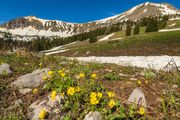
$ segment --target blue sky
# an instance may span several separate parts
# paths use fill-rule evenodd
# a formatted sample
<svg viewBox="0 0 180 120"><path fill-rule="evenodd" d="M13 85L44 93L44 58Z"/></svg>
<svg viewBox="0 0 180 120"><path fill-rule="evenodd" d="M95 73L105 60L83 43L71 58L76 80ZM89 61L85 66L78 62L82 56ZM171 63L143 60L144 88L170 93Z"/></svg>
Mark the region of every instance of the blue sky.
<svg viewBox="0 0 180 120"><path fill-rule="evenodd" d="M59 20L70 22L81 23L100 19L112 16L118 14L127 10L134 6L144 2L147 2L149 0L1 0L0 7L0 23L2 23L14 18L18 18L19 17L32 15L41 18ZM180 0L150 0L150 2L167 2L173 5L177 8L180 9Z"/></svg>

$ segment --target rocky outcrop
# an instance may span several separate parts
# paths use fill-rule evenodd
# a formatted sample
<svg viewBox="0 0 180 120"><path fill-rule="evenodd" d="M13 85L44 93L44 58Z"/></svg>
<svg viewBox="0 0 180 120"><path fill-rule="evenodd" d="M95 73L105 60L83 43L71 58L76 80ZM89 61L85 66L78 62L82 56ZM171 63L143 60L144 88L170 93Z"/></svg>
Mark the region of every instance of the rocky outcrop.
<svg viewBox="0 0 180 120"><path fill-rule="evenodd" d="M130 103L134 104L134 103L141 106L147 107L147 104L144 93L142 91L140 88L135 88L128 99L128 103L132 104Z"/></svg>
<svg viewBox="0 0 180 120"><path fill-rule="evenodd" d="M64 37L71 36L77 34L86 32L100 28L106 26L106 27L111 25L114 24L129 20L135 21L141 19L145 17L150 16L154 17L158 15L170 15L170 17L174 17L174 15L179 14L180 14L180 11L175 8L171 5L166 3L162 3L162 4L146 2L146 3L141 4L136 6L129 10L118 15L100 20L95 21L81 24L71 23L55 20L47 20L38 18L34 16L21 17L21 18L14 19L4 24L0 25L0 31L8 31L14 35L27 36L55 36Z"/></svg>
<svg viewBox="0 0 180 120"><path fill-rule="evenodd" d="M40 112L44 109L47 113L49 116L47 117L52 119L50 120L54 120L54 118L59 118L62 116L59 116L60 114L63 102L63 97L62 97L58 95L56 96L54 100L52 100L50 95L49 95L42 100L38 100L30 105L28 108L28 118L31 120L39 120L39 116Z"/></svg>
<svg viewBox="0 0 180 120"><path fill-rule="evenodd" d="M21 76L10 85L17 88L18 88L22 94L25 94L31 91L31 89L37 87L42 83L43 83L43 76L47 76L47 74L49 70L47 69L39 69L37 70L36 70L31 73Z"/></svg>
<svg viewBox="0 0 180 120"><path fill-rule="evenodd" d="M96 111L94 112L90 112L85 116L84 120L102 120L102 116L101 113L100 113Z"/></svg>

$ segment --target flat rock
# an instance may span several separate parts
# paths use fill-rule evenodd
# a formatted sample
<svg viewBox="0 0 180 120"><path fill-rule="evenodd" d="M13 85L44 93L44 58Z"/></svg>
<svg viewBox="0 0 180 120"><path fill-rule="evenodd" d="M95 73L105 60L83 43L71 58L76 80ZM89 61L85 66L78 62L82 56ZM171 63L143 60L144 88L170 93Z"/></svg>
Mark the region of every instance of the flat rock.
<svg viewBox="0 0 180 120"><path fill-rule="evenodd" d="M89 112L85 117L84 120L101 120L102 119L102 115L98 112L97 111L93 112Z"/></svg>
<svg viewBox="0 0 180 120"><path fill-rule="evenodd" d="M9 74L13 73L13 71L11 69L9 64L5 63L4 63L0 65L0 75Z"/></svg>
<svg viewBox="0 0 180 120"><path fill-rule="evenodd" d="M144 94L139 88L135 88L128 99L128 103L134 103L142 106L147 107L146 99L145 98Z"/></svg>
<svg viewBox="0 0 180 120"><path fill-rule="evenodd" d="M39 69L37 70L36 70L31 73L21 76L14 81L11 85L20 89L29 88L33 88L39 86L43 81L43 77L45 74L46 76L49 70L47 69Z"/></svg>
<svg viewBox="0 0 180 120"><path fill-rule="evenodd" d="M57 95L53 101L50 96L49 94L47 97L46 97L42 100L38 100L30 105L28 108L28 119L33 120L39 120L39 114L42 109L44 109L49 113L49 117L52 119L58 115L59 115L60 111L62 107L63 99L64 98L58 95Z"/></svg>
<svg viewBox="0 0 180 120"><path fill-rule="evenodd" d="M139 80L136 78L130 78L130 80L135 81Z"/></svg>
<svg viewBox="0 0 180 120"><path fill-rule="evenodd" d="M23 89L19 89L19 92L22 94L26 94L31 92L33 90L29 88L21 88Z"/></svg>

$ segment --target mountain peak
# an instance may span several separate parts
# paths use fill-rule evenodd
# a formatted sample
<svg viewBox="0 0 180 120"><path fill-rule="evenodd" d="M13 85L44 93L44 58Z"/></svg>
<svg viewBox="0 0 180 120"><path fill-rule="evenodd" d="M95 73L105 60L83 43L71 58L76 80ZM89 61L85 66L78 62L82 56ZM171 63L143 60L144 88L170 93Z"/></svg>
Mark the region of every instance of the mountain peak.
<svg viewBox="0 0 180 120"><path fill-rule="evenodd" d="M35 16L27 16L23 18L30 19L37 19L37 17Z"/></svg>
<svg viewBox="0 0 180 120"><path fill-rule="evenodd" d="M72 23L65 22L57 20L48 20L39 18L35 16L28 16L15 19L12 20L4 24L0 25L0 31L7 31L13 34L13 35L26 36L54 36L65 37L70 36L81 33L86 32L97 29L98 28L106 26L110 26L117 23L129 20L135 21L143 18L149 16L155 17L159 15L171 15L180 14L180 11L171 5L167 3L160 3L146 2L141 4L140 4L130 9L129 10L115 16L95 21L82 24Z"/></svg>

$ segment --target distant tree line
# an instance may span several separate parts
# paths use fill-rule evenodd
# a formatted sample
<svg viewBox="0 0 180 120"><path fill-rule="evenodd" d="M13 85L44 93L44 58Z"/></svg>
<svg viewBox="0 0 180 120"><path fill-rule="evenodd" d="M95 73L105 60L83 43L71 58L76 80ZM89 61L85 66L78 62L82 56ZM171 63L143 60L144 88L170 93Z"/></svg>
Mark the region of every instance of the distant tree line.
<svg viewBox="0 0 180 120"><path fill-rule="evenodd" d="M0 38L0 49L6 50L8 49L13 50L15 48L24 47L32 51L40 51L50 49L54 47L70 43L77 41L80 41L89 40L90 43L96 42L97 40L97 36L99 36L109 34L113 32L119 31L121 28L119 27L119 23L115 24L114 24L108 27L104 27L100 28L87 32L75 35L68 37L63 38L59 37L37 37L37 38L30 41L27 41L13 40L11 35L8 33L4 33L4 38Z"/></svg>
<svg viewBox="0 0 180 120"><path fill-rule="evenodd" d="M11 34L7 33L4 33L4 38L0 38L0 50L5 50L9 49L12 50L15 48L24 47L32 51L40 51L50 49L54 47L70 43L77 41L80 41L89 40L90 43L97 42L97 37L102 35L106 35L114 32L121 31L122 31L124 26L126 26L126 36L128 36L132 34L139 34L140 30L140 27L146 27L145 31L146 33L150 32L154 32L165 27L166 26L166 22L168 21L170 16L168 15L164 15L166 16L148 17L146 17L136 21L137 22L133 22L129 20L127 21L123 21L109 26L105 26L91 31L75 35L68 37L63 38L57 37L51 37L53 38L45 37L37 37L36 39L29 41L25 41L13 40Z"/></svg>

